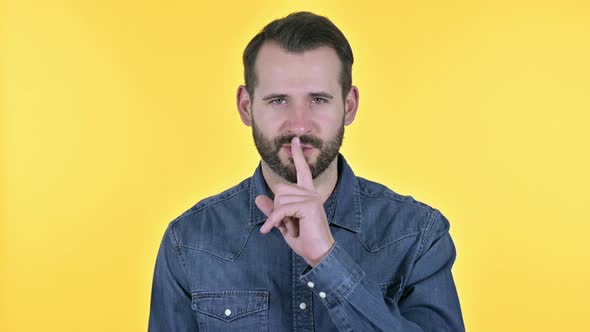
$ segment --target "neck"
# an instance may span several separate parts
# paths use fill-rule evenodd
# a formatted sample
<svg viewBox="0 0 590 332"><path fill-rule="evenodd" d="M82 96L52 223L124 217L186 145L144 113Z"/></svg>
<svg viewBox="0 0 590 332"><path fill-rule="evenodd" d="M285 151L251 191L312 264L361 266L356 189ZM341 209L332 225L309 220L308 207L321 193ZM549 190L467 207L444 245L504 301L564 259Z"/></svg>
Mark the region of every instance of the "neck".
<svg viewBox="0 0 590 332"><path fill-rule="evenodd" d="M338 178L338 172L337 168L338 160L337 156L330 164L327 169L313 180L315 188L319 192L323 202L325 202L333 191L336 185ZM262 173L265 180L271 191L274 193L277 184L281 183L285 184L289 184L289 182L277 174L262 160L261 163Z"/></svg>

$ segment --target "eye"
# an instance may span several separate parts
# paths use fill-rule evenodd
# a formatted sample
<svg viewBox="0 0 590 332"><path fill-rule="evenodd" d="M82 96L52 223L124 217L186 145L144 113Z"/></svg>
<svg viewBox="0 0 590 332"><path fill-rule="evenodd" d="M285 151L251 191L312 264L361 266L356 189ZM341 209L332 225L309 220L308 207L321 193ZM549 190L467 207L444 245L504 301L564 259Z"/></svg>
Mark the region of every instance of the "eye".
<svg viewBox="0 0 590 332"><path fill-rule="evenodd" d="M269 104L273 104L277 105L286 103L286 100L283 98L276 98L271 100L270 99Z"/></svg>
<svg viewBox="0 0 590 332"><path fill-rule="evenodd" d="M316 97L312 99L312 102L317 104L321 103L325 103L329 101L328 100L324 98L318 97Z"/></svg>

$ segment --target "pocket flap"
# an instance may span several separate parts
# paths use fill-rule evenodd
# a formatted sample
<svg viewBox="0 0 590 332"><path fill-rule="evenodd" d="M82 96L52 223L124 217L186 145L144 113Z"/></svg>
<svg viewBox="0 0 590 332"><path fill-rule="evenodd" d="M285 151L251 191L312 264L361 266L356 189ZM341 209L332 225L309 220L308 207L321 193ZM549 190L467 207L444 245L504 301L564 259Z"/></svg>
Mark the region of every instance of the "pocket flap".
<svg viewBox="0 0 590 332"><path fill-rule="evenodd" d="M192 293L192 309L224 321L228 322L249 314L268 309L268 305L269 291L257 290L255 291L201 291Z"/></svg>

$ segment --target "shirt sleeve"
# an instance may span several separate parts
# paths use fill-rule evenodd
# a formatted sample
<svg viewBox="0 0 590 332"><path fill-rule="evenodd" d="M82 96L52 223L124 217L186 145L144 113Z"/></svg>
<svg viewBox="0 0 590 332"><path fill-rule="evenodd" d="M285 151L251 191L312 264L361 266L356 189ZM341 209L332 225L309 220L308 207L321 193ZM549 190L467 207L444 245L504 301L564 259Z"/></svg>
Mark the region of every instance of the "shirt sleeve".
<svg viewBox="0 0 590 332"><path fill-rule="evenodd" d="M148 331L152 332L169 331L198 331L197 321L191 308L191 295L184 268L181 261L182 257L180 252L174 245L175 240L173 230L170 225L165 233L161 243L156 261L152 287L149 321L148 327Z"/></svg>
<svg viewBox="0 0 590 332"><path fill-rule="evenodd" d="M383 296L378 286L365 278L365 272L337 242L327 256L315 268L305 271L300 278L310 286L322 304L326 306L334 323L340 331L401 331L405 332L420 331L465 331L464 325L456 289L451 271L456 255L455 247L449 233L449 222L438 210L434 210L435 215L432 222L422 233L420 240L420 248L408 275L403 292L397 301Z"/></svg>

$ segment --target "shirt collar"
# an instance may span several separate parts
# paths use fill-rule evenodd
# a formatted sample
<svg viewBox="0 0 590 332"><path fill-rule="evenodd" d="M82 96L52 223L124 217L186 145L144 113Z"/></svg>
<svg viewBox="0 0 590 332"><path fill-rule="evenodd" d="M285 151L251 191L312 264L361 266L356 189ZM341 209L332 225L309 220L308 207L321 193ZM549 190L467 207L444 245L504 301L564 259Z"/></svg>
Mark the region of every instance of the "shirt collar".
<svg viewBox="0 0 590 332"><path fill-rule="evenodd" d="M338 179L334 190L324 204L329 223L334 224L347 229L356 233L360 231L361 213L359 186L358 180L342 154L339 153L337 165L338 173ZM274 195L268 186L262 174L261 163L259 164L250 180L250 224L258 224L265 221L266 217L255 204L255 198L259 195L265 195L273 199Z"/></svg>

